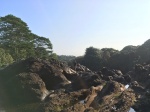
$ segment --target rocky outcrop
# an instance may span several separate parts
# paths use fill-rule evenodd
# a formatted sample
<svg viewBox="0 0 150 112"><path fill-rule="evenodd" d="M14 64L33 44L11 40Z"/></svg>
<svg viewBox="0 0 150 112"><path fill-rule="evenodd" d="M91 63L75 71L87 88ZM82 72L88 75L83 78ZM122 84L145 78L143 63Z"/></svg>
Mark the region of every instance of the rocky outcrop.
<svg viewBox="0 0 150 112"><path fill-rule="evenodd" d="M8 101L7 103L10 102L10 104L19 104L39 102L44 100L49 93L49 90L51 90L59 88L65 88L65 86L70 84L69 80L62 74L63 72L61 65L57 64L57 66L52 62L50 62L38 59L30 58L29 59L19 62L20 63L15 63L9 66L5 69L0 72L0 81L4 88L3 91L5 91L5 94L8 98L7 97Z"/></svg>
<svg viewBox="0 0 150 112"><path fill-rule="evenodd" d="M92 107L97 109L98 111L99 112L125 112L129 111L129 107L131 107L134 103L135 99L135 95L133 91L130 89L125 89L124 85L121 84L117 82L111 81L109 82L107 82L107 83L103 88L98 94L95 98L91 105Z"/></svg>
<svg viewBox="0 0 150 112"><path fill-rule="evenodd" d="M103 68L102 70L97 72L93 72L84 66L79 65L72 69L64 63L57 61L53 59L49 61L45 60L30 58L21 62L15 63L0 71L0 86L2 91L0 91L0 99L3 99L2 105L6 111L13 112L48 112L128 112L131 106L138 112L149 112L148 108L150 103L149 100L149 96L150 83L148 82L149 78L149 65L136 65L134 70L124 74L119 70L112 70L107 68ZM129 89L124 85L129 84Z"/></svg>
<svg viewBox="0 0 150 112"><path fill-rule="evenodd" d="M136 112L148 112L150 111L149 106L150 108L150 96L149 98L150 92L150 64L146 63L148 64L145 63L143 64L136 64L133 71L128 72L127 75L128 73L131 77L132 81L130 85L130 87L134 90L134 94L135 93L137 98L136 101L135 105L132 107L134 108Z"/></svg>

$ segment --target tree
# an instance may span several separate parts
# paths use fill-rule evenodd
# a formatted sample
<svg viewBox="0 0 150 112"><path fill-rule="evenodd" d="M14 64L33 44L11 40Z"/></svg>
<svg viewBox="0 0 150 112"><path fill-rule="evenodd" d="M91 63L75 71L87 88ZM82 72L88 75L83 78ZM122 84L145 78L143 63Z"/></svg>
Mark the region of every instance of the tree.
<svg viewBox="0 0 150 112"><path fill-rule="evenodd" d="M109 59L110 58L114 55L116 55L119 51L112 48L102 48L101 50L103 51L102 55L103 53L103 60L105 60L107 62Z"/></svg>
<svg viewBox="0 0 150 112"><path fill-rule="evenodd" d="M52 45L49 39L44 37L36 36L38 35L33 34L34 42L35 56L35 57L42 58L49 58L50 56L51 54L52 56Z"/></svg>
<svg viewBox="0 0 150 112"><path fill-rule="evenodd" d="M150 39L146 40L148 41L145 41L142 45L138 47L137 52L137 56L138 54L140 58L139 59L140 64L141 63L148 62L146 61L150 62Z"/></svg>
<svg viewBox="0 0 150 112"><path fill-rule="evenodd" d="M139 46L127 45L129 46L125 46L120 52L127 54L134 52L136 52Z"/></svg>
<svg viewBox="0 0 150 112"><path fill-rule="evenodd" d="M90 47L86 49L85 56L94 56L101 57L101 55L102 51L99 49L92 47Z"/></svg>
<svg viewBox="0 0 150 112"><path fill-rule="evenodd" d="M44 37L42 37L32 33L29 29L26 23L24 22L19 18L12 15L8 15L4 17L1 17L0 20L0 47L6 50L13 58L16 61L30 57L45 58L49 58L49 57L52 53L52 45L49 39Z"/></svg>
<svg viewBox="0 0 150 112"><path fill-rule="evenodd" d="M58 57L56 53L52 53L50 56L50 59L52 59L52 58L56 60L58 60Z"/></svg>
<svg viewBox="0 0 150 112"><path fill-rule="evenodd" d="M87 47L84 57L84 62L83 62L85 66L86 66L92 70L99 70L100 69L102 64L101 65L102 61L102 51L99 49L93 47L89 47L88 49Z"/></svg>
<svg viewBox="0 0 150 112"><path fill-rule="evenodd" d="M33 55L33 43L32 39L31 32L28 27L26 23L21 20L21 19L16 17L12 15L8 15L4 17L1 17L0 20L0 43L1 47L5 49L6 51L10 53L14 60L18 60L29 57L32 55Z"/></svg>
<svg viewBox="0 0 150 112"><path fill-rule="evenodd" d="M6 65L7 65L13 62L13 59L10 54L6 53L4 49L0 48L0 67Z"/></svg>
<svg viewBox="0 0 150 112"><path fill-rule="evenodd" d="M117 54L119 53L119 51L112 48L104 48L100 49L92 47L90 47L86 49L85 55L81 57L77 57L75 60L79 63L80 63L86 66L92 70L98 71L99 70L103 67L108 67L109 63L109 61L111 58L112 57Z"/></svg>

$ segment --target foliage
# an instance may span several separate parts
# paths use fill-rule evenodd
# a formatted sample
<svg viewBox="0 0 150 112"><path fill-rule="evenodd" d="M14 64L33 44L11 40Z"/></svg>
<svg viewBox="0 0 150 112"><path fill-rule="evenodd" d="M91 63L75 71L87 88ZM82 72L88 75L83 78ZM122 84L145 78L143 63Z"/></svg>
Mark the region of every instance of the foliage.
<svg viewBox="0 0 150 112"><path fill-rule="evenodd" d="M49 57L52 53L52 45L49 39L44 37L36 36L38 35L33 34L34 42L35 57L42 58L46 58L44 59L48 58L49 58Z"/></svg>
<svg viewBox="0 0 150 112"><path fill-rule="evenodd" d="M79 56L75 58L75 60L78 64L79 63L83 64L84 56ZM74 60L73 59L73 61L74 61Z"/></svg>
<svg viewBox="0 0 150 112"><path fill-rule="evenodd" d="M146 42L145 41L143 45L142 43L142 45L138 47L137 51L137 55L139 55L139 61L140 63L147 62L147 61L150 62L150 39L148 40Z"/></svg>
<svg viewBox="0 0 150 112"><path fill-rule="evenodd" d="M52 59L58 60L58 57L56 53L52 53L50 56L50 58L54 58Z"/></svg>
<svg viewBox="0 0 150 112"><path fill-rule="evenodd" d="M140 46L134 46L130 45L126 46L120 51L116 50L112 48L104 48L100 49L92 47L87 48L84 56L77 57L76 60L77 62L82 64L86 66L92 70L96 70L97 71L101 69L103 66L108 67L114 69L118 69L125 73L132 69L133 68L135 64L139 63L150 62L150 39L145 42L145 43Z"/></svg>
<svg viewBox="0 0 150 112"><path fill-rule="evenodd" d="M108 65L108 61L109 61L111 57L119 53L119 51L112 48L104 48L100 49L104 52L102 52L103 66L107 66Z"/></svg>
<svg viewBox="0 0 150 112"><path fill-rule="evenodd" d="M38 36L32 33L29 29L27 24L19 18L12 15L8 15L4 17L1 17L0 20L0 47L4 49L13 57L14 61L16 61L28 58L29 57L47 58L51 55L52 51L52 45L49 39L47 38Z"/></svg>
<svg viewBox="0 0 150 112"><path fill-rule="evenodd" d="M28 27L26 23L21 20L21 19L16 17L12 15L8 15L4 17L1 17L0 22L0 44L2 48L6 50L6 51L10 53L14 60L17 60L22 58L26 58L27 56L28 54L28 56L32 54L33 50L33 44L31 40L32 40L31 36L31 32Z"/></svg>
<svg viewBox="0 0 150 112"><path fill-rule="evenodd" d="M138 48L138 46L137 46L127 45L129 46L125 46L121 51L116 54L112 56L111 57L108 62L108 67L115 69L119 69L120 70L124 73L125 73L132 69L134 65L138 62L138 55L137 57L136 52Z"/></svg>
<svg viewBox="0 0 150 112"><path fill-rule="evenodd" d="M139 46L127 45L129 46L125 46L120 52L127 54L132 52L136 52Z"/></svg>
<svg viewBox="0 0 150 112"><path fill-rule="evenodd" d="M108 67L115 69L119 69L120 70L124 73L125 73L132 69L132 68L135 64L137 61L136 62L137 57L135 53L127 53L129 54L121 53L121 52L111 57L108 62Z"/></svg>
<svg viewBox="0 0 150 112"><path fill-rule="evenodd" d="M92 47L88 47L90 48L87 48L84 56L77 57L75 60L79 63L80 63L86 66L92 70L96 70L96 71L100 70L103 66L107 66L108 64L109 59L114 55L118 53L119 51L112 48L106 48L100 49Z"/></svg>
<svg viewBox="0 0 150 112"><path fill-rule="evenodd" d="M75 56L71 56L70 54L70 56L64 55L58 55L58 60L65 62L68 62L66 63L70 62L70 61L75 59L76 57Z"/></svg>
<svg viewBox="0 0 150 112"><path fill-rule="evenodd" d="M132 69L132 68L135 64L139 62L139 55L137 55L137 49L140 47L136 46L127 46L122 49L124 50L119 51L112 48L104 48L100 49L92 47L87 48L84 56L77 57L76 60L77 62L82 64L86 66L92 70L98 71L103 67L108 67L114 69L119 69L123 71L121 72L126 72Z"/></svg>
<svg viewBox="0 0 150 112"><path fill-rule="evenodd" d="M0 48L0 67L7 65L13 62L13 59L10 54L6 53L4 49Z"/></svg>
<svg viewBox="0 0 150 112"><path fill-rule="evenodd" d="M88 49L87 47L84 57L83 64L85 65L92 70L98 70L101 66L102 60L103 62L102 57L102 51L99 49L93 47L89 47Z"/></svg>

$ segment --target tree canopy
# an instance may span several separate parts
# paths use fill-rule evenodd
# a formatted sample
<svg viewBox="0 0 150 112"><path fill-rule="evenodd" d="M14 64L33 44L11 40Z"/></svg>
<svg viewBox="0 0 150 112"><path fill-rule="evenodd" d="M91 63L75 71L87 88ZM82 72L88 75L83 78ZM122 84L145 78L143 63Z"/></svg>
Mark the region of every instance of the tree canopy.
<svg viewBox="0 0 150 112"><path fill-rule="evenodd" d="M83 62L84 64L85 65L89 68L93 70L95 70L99 69L102 61L102 51L99 49L92 47L88 47L90 48L87 48L85 53Z"/></svg>
<svg viewBox="0 0 150 112"><path fill-rule="evenodd" d="M44 37L36 36L38 35L33 34L34 42L33 40L34 43L35 57L42 58L47 58L51 55L49 54L52 54L52 45L49 39Z"/></svg>
<svg viewBox="0 0 150 112"><path fill-rule="evenodd" d="M136 52L136 50L137 50L139 46L127 45L129 46L125 46L121 51L123 53L127 54L132 52Z"/></svg>
<svg viewBox="0 0 150 112"><path fill-rule="evenodd" d="M13 62L13 59L10 54L6 53L4 49L0 48L0 67L3 66L7 65Z"/></svg>
<svg viewBox="0 0 150 112"><path fill-rule="evenodd" d="M9 53L15 61L23 59L30 57L47 58L51 55L52 51L52 45L49 39L44 37L42 37L32 33L29 29L28 25L23 21L19 18L12 15L6 15L5 17L1 17L0 20L0 47L4 49L5 49L5 51Z"/></svg>

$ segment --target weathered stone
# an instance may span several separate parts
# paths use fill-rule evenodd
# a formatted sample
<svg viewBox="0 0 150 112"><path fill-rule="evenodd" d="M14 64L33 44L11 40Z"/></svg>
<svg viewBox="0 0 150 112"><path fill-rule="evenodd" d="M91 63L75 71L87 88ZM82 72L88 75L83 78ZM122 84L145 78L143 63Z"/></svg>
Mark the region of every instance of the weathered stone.
<svg viewBox="0 0 150 112"><path fill-rule="evenodd" d="M150 65L146 64L144 65L140 64L135 66L135 69L131 71L124 75L120 70L109 69L105 67L99 72L93 72L85 67L79 64L75 68L74 70L64 63L57 61L53 59L49 61L39 59L29 58L29 59L16 63L15 63L0 71L0 87L4 90L0 92L0 96L5 102L1 105L10 112L14 112L10 110L14 110L16 112L51 112L125 112L129 111L130 107L134 108L138 112L149 112L150 96ZM129 88L125 88L125 84L129 84Z"/></svg>

